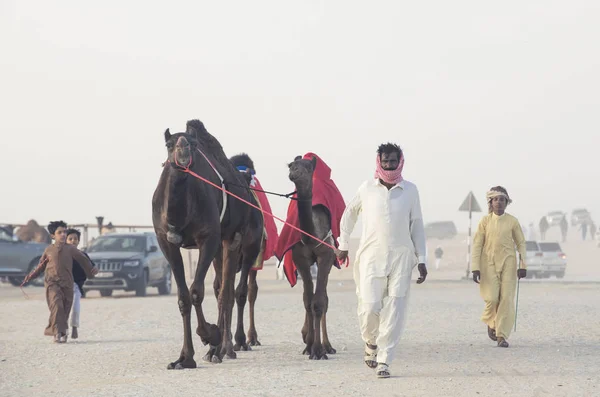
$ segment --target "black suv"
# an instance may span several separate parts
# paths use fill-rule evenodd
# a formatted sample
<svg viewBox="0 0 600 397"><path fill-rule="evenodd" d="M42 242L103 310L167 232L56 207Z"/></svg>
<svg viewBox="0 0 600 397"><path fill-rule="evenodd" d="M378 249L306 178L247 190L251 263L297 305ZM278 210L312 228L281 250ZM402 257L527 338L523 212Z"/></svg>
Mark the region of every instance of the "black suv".
<svg viewBox="0 0 600 397"><path fill-rule="evenodd" d="M154 233L111 233L97 237L85 251L98 268L99 272L95 278L86 280L83 291L99 290L102 297L112 296L113 290L135 291L137 296L145 296L147 287L157 287L160 295L167 295L171 293L171 272L169 264L158 247L158 243Z"/></svg>

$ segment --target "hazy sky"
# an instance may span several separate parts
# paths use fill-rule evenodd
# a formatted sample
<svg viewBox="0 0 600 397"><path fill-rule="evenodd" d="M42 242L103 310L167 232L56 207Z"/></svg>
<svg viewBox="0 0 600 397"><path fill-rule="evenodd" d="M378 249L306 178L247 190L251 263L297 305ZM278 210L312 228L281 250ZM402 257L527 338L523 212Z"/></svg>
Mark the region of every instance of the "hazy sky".
<svg viewBox="0 0 600 397"><path fill-rule="evenodd" d="M97 214L114 223L151 223L151 200L165 157L163 130L182 131L188 119L199 118L220 141L229 156L245 150L253 157L264 188L285 193L293 190L285 165L296 155L314 150L332 167L334 179L348 202L361 182L373 175L376 146L385 141L399 142L406 154L405 177L419 185L425 221L454 220L460 229L466 229L467 215L456 210L471 189L482 204L489 186L504 184L515 202L509 209L526 225L551 210L587 207L597 217L600 213L600 198L598 150L600 126L600 1L441 1L433 2L359 1L181 1L159 2L111 0L92 5L82 1L0 0L0 97L2 132L0 151L1 198L0 222L64 219L69 222L94 222ZM272 208L284 217L288 202L273 197Z"/></svg>

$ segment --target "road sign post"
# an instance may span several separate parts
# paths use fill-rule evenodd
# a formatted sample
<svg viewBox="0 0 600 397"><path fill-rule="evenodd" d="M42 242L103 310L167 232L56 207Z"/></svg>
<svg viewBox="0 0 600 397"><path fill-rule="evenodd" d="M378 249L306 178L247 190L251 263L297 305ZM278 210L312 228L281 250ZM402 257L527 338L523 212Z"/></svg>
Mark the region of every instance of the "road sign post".
<svg viewBox="0 0 600 397"><path fill-rule="evenodd" d="M468 279L470 271L471 263L471 252L472 230L472 212L481 212L481 209L472 191L471 190L459 208L459 211L469 213L469 222L467 244L467 263L466 274L465 278Z"/></svg>

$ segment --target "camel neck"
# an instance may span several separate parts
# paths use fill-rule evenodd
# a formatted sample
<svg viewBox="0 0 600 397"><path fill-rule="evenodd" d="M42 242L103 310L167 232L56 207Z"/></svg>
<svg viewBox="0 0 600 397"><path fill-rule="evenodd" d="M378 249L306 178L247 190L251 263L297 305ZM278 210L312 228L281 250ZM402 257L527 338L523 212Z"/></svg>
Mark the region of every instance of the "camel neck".
<svg viewBox="0 0 600 397"><path fill-rule="evenodd" d="M315 229L313 219L312 196L312 189L307 189L303 187L296 185L297 193L298 216L299 220L300 228L307 233L314 235ZM308 243L311 239L303 235L302 239L304 243Z"/></svg>

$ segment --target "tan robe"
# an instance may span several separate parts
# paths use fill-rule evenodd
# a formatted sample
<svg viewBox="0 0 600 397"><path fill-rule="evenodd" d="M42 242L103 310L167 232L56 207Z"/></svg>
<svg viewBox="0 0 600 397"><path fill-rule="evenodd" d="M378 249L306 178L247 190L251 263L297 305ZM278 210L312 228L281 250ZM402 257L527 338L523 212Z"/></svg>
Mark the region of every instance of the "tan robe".
<svg viewBox="0 0 600 397"><path fill-rule="evenodd" d="M521 226L515 217L506 213L500 216L491 213L481 219L474 240L472 258L472 271L481 271L480 288L480 293L485 302L485 307L481 320L491 328L496 330L496 335L505 339L509 338L515 319L515 304L514 300L517 282L517 264L516 249L519 253L521 258L520 268L525 270L526 245Z"/></svg>
<svg viewBox="0 0 600 397"><path fill-rule="evenodd" d="M50 336L56 335L61 333L66 334L68 327L68 320L73 300L73 296L74 281L72 272L73 260L76 260L81 266L88 277L93 278L92 271L92 265L88 258L79 251L76 247L66 244L52 244L47 247L42 257L38 266L29 277L31 279L35 278L43 271L45 271L45 278L46 298L50 314L48 326L46 328L44 334Z"/></svg>

